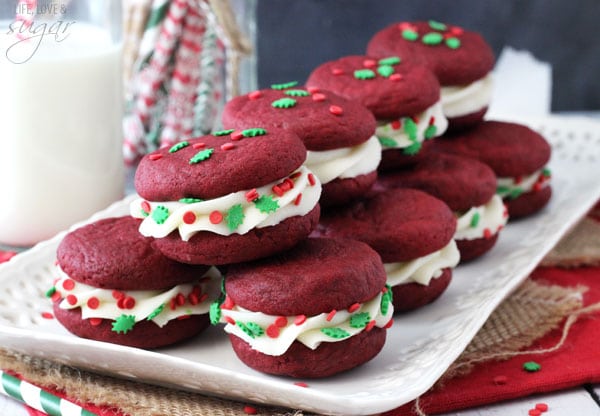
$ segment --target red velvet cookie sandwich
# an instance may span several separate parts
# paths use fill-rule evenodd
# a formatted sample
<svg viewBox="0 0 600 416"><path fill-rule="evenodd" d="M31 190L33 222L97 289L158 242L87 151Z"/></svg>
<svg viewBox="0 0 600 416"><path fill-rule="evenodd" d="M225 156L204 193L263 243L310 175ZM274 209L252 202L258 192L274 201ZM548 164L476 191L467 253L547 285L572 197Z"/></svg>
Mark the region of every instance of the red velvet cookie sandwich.
<svg viewBox="0 0 600 416"><path fill-rule="evenodd" d="M441 85L441 95L443 111L449 122L450 129L457 129L472 125L482 120L491 99L493 84L491 74L494 64L494 52L480 34L456 26L434 21L419 21L395 23L376 33L368 43L367 54L380 57L396 55L425 65L435 73Z"/></svg>
<svg viewBox="0 0 600 416"><path fill-rule="evenodd" d="M482 255L491 249L495 245L500 231L507 222L508 214L502 200L496 193L496 177L493 171L487 165L474 159L452 155L440 154L420 162L411 169L390 173L380 178L374 188L380 190L387 190L400 187L420 189L442 200L454 211L457 218L457 228L454 236L460 253L461 262L473 259Z"/></svg>
<svg viewBox="0 0 600 416"><path fill-rule="evenodd" d="M476 158L490 166L498 178L497 192L503 199L507 207L510 219L522 217L535 213L545 206L551 198L550 171L547 167L551 154L551 148L547 141L539 134L526 126L514 123L495 121L484 121L473 128L444 138L436 143L435 149L466 156Z"/></svg>
<svg viewBox="0 0 600 416"><path fill-rule="evenodd" d="M392 287L394 311L399 312L413 310L434 301L445 291L452 278L452 269L459 263L459 252L453 239L456 229L456 218L448 206L440 200L422 191L411 189L390 189L367 199L357 201L343 209L322 216L313 236L352 238L368 244L381 256L387 275L387 284Z"/></svg>
<svg viewBox="0 0 600 416"><path fill-rule="evenodd" d="M365 56L346 56L334 61L327 62L314 69L307 80L307 87L312 88L320 88L332 91L348 99L356 100L371 110L378 122L376 133L383 147L381 169L387 169L412 164L418 159L418 154L426 139L430 139L443 134L447 126L447 122L442 112L439 85L434 74L423 66L417 66L402 57L390 56L380 59L375 59Z"/></svg>
<svg viewBox="0 0 600 416"><path fill-rule="evenodd" d="M225 105L222 117L224 128L241 128L248 125L261 125L268 129L273 127L290 129L302 139L308 151L305 165L316 175L323 185L323 189L320 201L321 206L340 205L365 193L375 183L377 168L381 159L381 146L374 135L376 126L375 119L369 110L357 102L347 100L331 92L298 87L294 81L286 84L277 84L268 89L259 90L234 98Z"/></svg>
<svg viewBox="0 0 600 416"><path fill-rule="evenodd" d="M142 348L155 348L172 344L198 334L209 325L209 309L212 302L219 296L221 277L219 272L214 268L181 264L167 258L154 248L154 239L143 237L138 231L140 221L130 217L120 217L101 220L68 233L61 242L57 250L57 279L48 294L54 302L53 308L57 320L69 331L79 337Z"/></svg>
<svg viewBox="0 0 600 416"><path fill-rule="evenodd" d="M230 267L224 284L226 295L211 306L211 323L223 322L237 356L248 366L262 372L304 378L326 377L358 366L370 360L380 352L386 339L386 330L392 323L393 307L391 303L391 291L385 286L386 276L379 256L366 244L353 240L308 238L292 249L269 258Z"/></svg>
<svg viewBox="0 0 600 416"><path fill-rule="evenodd" d="M321 186L317 177L303 165L306 158L306 149L300 139L291 131L272 129L253 128L241 130L225 130L209 135L180 142L169 148L164 148L145 156L138 166L135 177L135 187L141 198L131 203L131 216L144 219L139 229L143 235L156 238L156 247L168 257L184 263L218 265L247 261L267 256L289 248L308 236L318 221Z"/></svg>

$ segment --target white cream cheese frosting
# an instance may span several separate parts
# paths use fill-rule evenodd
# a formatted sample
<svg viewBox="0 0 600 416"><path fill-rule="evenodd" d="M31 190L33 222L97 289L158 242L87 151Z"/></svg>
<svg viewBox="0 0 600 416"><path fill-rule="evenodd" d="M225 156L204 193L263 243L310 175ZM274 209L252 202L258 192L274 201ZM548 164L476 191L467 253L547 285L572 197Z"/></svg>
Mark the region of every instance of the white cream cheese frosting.
<svg viewBox="0 0 600 416"><path fill-rule="evenodd" d="M342 341L362 332L371 330L374 326L384 328L390 325L393 315L393 310L391 290L387 287L375 297L362 304L357 303L346 310L335 310L314 316L274 316L247 310L237 305L228 305L230 297L220 305L218 321L226 323L224 328L226 332L237 336L247 342L255 350L267 355L276 356L284 354L295 340L314 350L323 342L335 342ZM211 311L211 321L215 323L214 318Z"/></svg>
<svg viewBox="0 0 600 416"><path fill-rule="evenodd" d="M446 246L441 249L422 257L407 262L385 263L384 265L387 275L387 284L392 287L403 284L416 283L427 286L432 279L442 276L442 270L446 268L452 268L459 264L460 254L455 241L451 240Z"/></svg>
<svg viewBox="0 0 600 416"><path fill-rule="evenodd" d="M516 178L512 177L497 178L497 188L496 193L504 198L514 199L524 193L542 189L545 187L550 185L550 177L551 177L549 169L545 168L528 175Z"/></svg>
<svg viewBox="0 0 600 416"><path fill-rule="evenodd" d="M355 146L325 151L308 151L305 166L318 177L323 185L338 178L342 179L355 177L376 171L381 159L381 145L375 135L365 142Z"/></svg>
<svg viewBox="0 0 600 416"><path fill-rule="evenodd" d="M221 235L244 234L253 229L276 225L290 217L307 215L317 204L321 194L321 184L317 177L308 169L302 166L286 178L252 190L244 190L209 200L186 199L178 201L158 202L147 201L141 198L133 201L130 206L130 212L133 217L144 218L139 229L140 233L146 237L163 238L176 229L185 242L199 231L208 231Z"/></svg>
<svg viewBox="0 0 600 416"><path fill-rule="evenodd" d="M442 102L439 101L421 113L413 117L403 117L397 120L386 121L378 126L376 130L376 135L381 143L384 151L390 149L402 149L407 154L415 154L419 151L423 141L442 135L448 127L448 123L443 111Z"/></svg>
<svg viewBox="0 0 600 416"><path fill-rule="evenodd" d="M82 319L98 318L117 321L124 316L133 323L148 320L162 327L170 321L192 315L207 314L213 301L220 296L221 274L216 268L212 267L201 277L197 281L186 284L181 284L167 290L136 290L120 291L98 288L78 282L72 279L57 266L58 279L55 283L54 290L58 292L63 299L59 305L60 309L70 309L81 308Z"/></svg>
<svg viewBox="0 0 600 416"><path fill-rule="evenodd" d="M469 240L487 237L495 234L506 225L508 218L508 214L501 197L496 194L485 205L473 207L469 210L458 217L457 222L457 229L454 236L455 240Z"/></svg>
<svg viewBox="0 0 600 416"><path fill-rule="evenodd" d="M466 85L452 86L441 86L441 99L444 115L448 118L454 118L474 113L488 106L491 100L493 89L493 77L490 73L483 78Z"/></svg>

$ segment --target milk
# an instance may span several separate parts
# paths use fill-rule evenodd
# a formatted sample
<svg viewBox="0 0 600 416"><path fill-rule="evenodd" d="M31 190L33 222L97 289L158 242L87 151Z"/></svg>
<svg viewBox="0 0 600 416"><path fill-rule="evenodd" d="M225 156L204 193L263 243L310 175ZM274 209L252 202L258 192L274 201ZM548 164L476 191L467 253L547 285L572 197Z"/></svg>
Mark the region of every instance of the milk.
<svg viewBox="0 0 600 416"><path fill-rule="evenodd" d="M22 43L15 49L15 36L7 34L10 22L6 22L0 30L0 243L21 246L27 246L47 238L94 213L122 197L124 190L124 170L121 149L122 94L121 87L121 45L112 43L106 31L80 22L69 25L58 38L51 33L29 40L34 46ZM28 58L21 64L11 62Z"/></svg>

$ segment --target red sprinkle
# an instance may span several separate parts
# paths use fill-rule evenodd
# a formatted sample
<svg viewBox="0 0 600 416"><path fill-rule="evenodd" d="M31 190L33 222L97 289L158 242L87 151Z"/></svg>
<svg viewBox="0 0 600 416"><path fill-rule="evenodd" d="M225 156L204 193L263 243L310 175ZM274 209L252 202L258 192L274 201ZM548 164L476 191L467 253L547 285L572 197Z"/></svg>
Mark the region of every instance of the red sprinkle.
<svg viewBox="0 0 600 416"><path fill-rule="evenodd" d="M273 193L280 197L284 195L284 192L279 185L274 185L272 188Z"/></svg>
<svg viewBox="0 0 600 416"><path fill-rule="evenodd" d="M124 293L117 290L113 290L112 293L112 297L117 300L122 298L126 295Z"/></svg>
<svg viewBox="0 0 600 416"><path fill-rule="evenodd" d="M283 182L285 183L289 190L294 188L294 183L291 179L287 178L285 178Z"/></svg>
<svg viewBox="0 0 600 416"><path fill-rule="evenodd" d="M430 126L435 124L435 117L433 116L431 116L429 120L429 123L428 123Z"/></svg>
<svg viewBox="0 0 600 416"><path fill-rule="evenodd" d="M293 384L300 387L307 388L308 386L308 384L304 382L296 382Z"/></svg>
<svg viewBox="0 0 600 416"><path fill-rule="evenodd" d="M504 385L508 382L508 378L507 377L503 375L500 375L493 378L493 383L497 385Z"/></svg>
<svg viewBox="0 0 600 416"><path fill-rule="evenodd" d="M196 305L201 302L200 301L198 295L194 293L190 293L188 296L188 300L191 305Z"/></svg>
<svg viewBox="0 0 600 416"><path fill-rule="evenodd" d="M316 93L312 95L313 102L314 101L319 102L324 101L326 100L326 96L324 94L320 93Z"/></svg>
<svg viewBox="0 0 600 416"><path fill-rule="evenodd" d="M97 309L100 303L99 299L96 297L90 297L87 302L87 306L91 309Z"/></svg>
<svg viewBox="0 0 600 416"><path fill-rule="evenodd" d="M187 314L186 315L182 315L177 317L176 319L179 320L183 320L191 318L191 315Z"/></svg>
<svg viewBox="0 0 600 416"><path fill-rule="evenodd" d="M489 228L485 228L483 234L484 238L488 239L492 237L492 232Z"/></svg>
<svg viewBox="0 0 600 416"><path fill-rule="evenodd" d="M223 216L221 212L214 210L216 211L211 212L209 216L209 219L212 224L218 224L222 222L223 218Z"/></svg>
<svg viewBox="0 0 600 416"><path fill-rule="evenodd" d="M250 92L248 95L248 98L251 100L255 100L262 97L263 96L262 92L257 90L257 91Z"/></svg>
<svg viewBox="0 0 600 416"><path fill-rule="evenodd" d="M232 141L236 141L240 140L244 137L242 131L236 131L231 133L230 137Z"/></svg>
<svg viewBox="0 0 600 416"><path fill-rule="evenodd" d="M375 60L371 59L366 59L363 61L363 65L368 68L374 67L378 64L377 63Z"/></svg>
<svg viewBox="0 0 600 416"><path fill-rule="evenodd" d="M289 178L293 180L296 179L301 176L301 172L298 171L289 176Z"/></svg>
<svg viewBox="0 0 600 416"><path fill-rule="evenodd" d="M59 293L58 291L54 293L51 297L52 302L58 302L56 301L60 300L61 296L60 291Z"/></svg>
<svg viewBox="0 0 600 416"><path fill-rule="evenodd" d="M320 89L317 87L312 86L310 87L306 87L306 90L312 94L317 93Z"/></svg>
<svg viewBox="0 0 600 416"><path fill-rule="evenodd" d="M391 125L392 129L397 130L399 130L400 129L402 125L400 120L393 120L391 123Z"/></svg>
<svg viewBox="0 0 600 416"><path fill-rule="evenodd" d="M229 316L225 316L224 318L226 322L232 325L236 325L236 324L235 320L231 317Z"/></svg>
<svg viewBox="0 0 600 416"><path fill-rule="evenodd" d="M163 157L162 154L156 153L154 153L149 155L149 159L152 161L155 161L161 159Z"/></svg>
<svg viewBox="0 0 600 416"><path fill-rule="evenodd" d="M455 35L459 35L463 34L464 30L460 27L455 26L451 28L450 31L452 33Z"/></svg>
<svg viewBox="0 0 600 416"><path fill-rule="evenodd" d="M375 326L376 322L375 320L372 320L366 325L365 330L366 331L368 332Z"/></svg>
<svg viewBox="0 0 600 416"><path fill-rule="evenodd" d="M252 189L247 192L246 191L245 198L248 202L252 202L257 199L258 199L259 195L256 189Z"/></svg>
<svg viewBox="0 0 600 416"><path fill-rule="evenodd" d="M399 81L403 79L403 77L402 75L398 73L394 73L389 76L389 79L392 81Z"/></svg>
<svg viewBox="0 0 600 416"><path fill-rule="evenodd" d="M42 312L41 316L45 319L53 319L54 317L54 315L50 312Z"/></svg>
<svg viewBox="0 0 600 416"><path fill-rule="evenodd" d="M334 116L335 115L339 116L343 114L343 109L340 107L335 105L331 105L329 108L330 114L331 112Z"/></svg>
<svg viewBox="0 0 600 416"><path fill-rule="evenodd" d="M245 413L249 415L255 415L258 413L257 409L251 406L247 405L243 408L244 413Z"/></svg>
<svg viewBox="0 0 600 416"><path fill-rule="evenodd" d="M316 180L313 174L311 173L309 173L307 177L310 185L313 186L316 184Z"/></svg>
<svg viewBox="0 0 600 416"><path fill-rule="evenodd" d="M235 146L233 143L229 142L224 144L219 148L224 151L231 150L236 147Z"/></svg>
<svg viewBox="0 0 600 416"><path fill-rule="evenodd" d="M340 68L333 68L331 72L334 75L340 75L344 74L344 70Z"/></svg>
<svg viewBox="0 0 600 416"><path fill-rule="evenodd" d="M535 405L535 409L540 410L538 411L544 412L548 411L549 407L546 403L538 403Z"/></svg>
<svg viewBox="0 0 600 416"><path fill-rule="evenodd" d="M188 211L184 213L183 218L183 222L186 224L192 224L196 221L196 217L195 213L191 211Z"/></svg>
<svg viewBox="0 0 600 416"><path fill-rule="evenodd" d="M277 327L282 328L286 326L287 326L288 322L287 317L283 316L278 316L280 317L277 317L274 323Z"/></svg>
<svg viewBox="0 0 600 416"><path fill-rule="evenodd" d="M73 280L69 279L68 279L64 281L62 285L65 290L73 290L75 286L75 282Z"/></svg>
<svg viewBox="0 0 600 416"><path fill-rule="evenodd" d="M543 413L539 410L534 408L529 410L528 413L529 416L539 416Z"/></svg>
<svg viewBox="0 0 600 416"><path fill-rule="evenodd" d="M299 193L295 199L294 201L294 205L298 206L299 205L300 205L302 197L302 193Z"/></svg>
<svg viewBox="0 0 600 416"><path fill-rule="evenodd" d="M348 308L348 312L352 313L359 309L361 305L359 304L361 303L354 303Z"/></svg>
<svg viewBox="0 0 600 416"><path fill-rule="evenodd" d="M234 303L232 299L227 295L226 295L225 299L222 304L220 309L224 309L229 310L233 308L235 304Z"/></svg>
<svg viewBox="0 0 600 416"><path fill-rule="evenodd" d="M386 325L383 327L386 329L390 329L388 328L392 327L393 323L393 319L394 318L390 319Z"/></svg>
<svg viewBox="0 0 600 416"><path fill-rule="evenodd" d="M101 324L102 322L102 318L89 318L88 320L91 326L97 326Z"/></svg>
<svg viewBox="0 0 600 416"><path fill-rule="evenodd" d="M295 325L299 325L303 324L306 320L307 319L305 315L297 315L295 318L294 323Z"/></svg>
<svg viewBox="0 0 600 416"><path fill-rule="evenodd" d="M331 321L337 312L334 308L332 311L330 311L326 318L327 321Z"/></svg>
<svg viewBox="0 0 600 416"><path fill-rule="evenodd" d="M144 200L141 204L141 207L144 212L148 214L151 212L151 206L149 202L145 201Z"/></svg>
<svg viewBox="0 0 600 416"><path fill-rule="evenodd" d="M194 143L192 146L192 148L197 149L202 149L206 147L206 144L202 142L198 143Z"/></svg>
<svg viewBox="0 0 600 416"><path fill-rule="evenodd" d="M77 297L74 295L71 294L66 297L66 301L71 305L75 305L78 301Z"/></svg>
<svg viewBox="0 0 600 416"><path fill-rule="evenodd" d="M278 326L276 324L272 324L267 327L266 332L267 335L272 338L277 338L279 335L280 330Z"/></svg>

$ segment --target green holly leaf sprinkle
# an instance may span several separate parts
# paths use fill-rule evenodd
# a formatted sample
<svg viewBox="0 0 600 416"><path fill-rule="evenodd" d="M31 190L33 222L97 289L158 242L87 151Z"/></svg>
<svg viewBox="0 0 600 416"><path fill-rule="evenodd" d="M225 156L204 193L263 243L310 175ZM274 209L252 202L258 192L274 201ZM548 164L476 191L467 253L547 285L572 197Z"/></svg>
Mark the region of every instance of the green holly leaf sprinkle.
<svg viewBox="0 0 600 416"><path fill-rule="evenodd" d="M378 137L378 139L380 143L383 147L397 147L398 144L397 141L391 138L385 137Z"/></svg>
<svg viewBox="0 0 600 416"><path fill-rule="evenodd" d="M148 315L147 320L149 321L153 319L159 315L164 310L165 306L165 304L162 304L156 308Z"/></svg>
<svg viewBox="0 0 600 416"><path fill-rule="evenodd" d="M471 217L470 226L472 228L476 228L478 225L481 217L479 212L477 212Z"/></svg>
<svg viewBox="0 0 600 416"><path fill-rule="evenodd" d="M177 143L170 148L168 152L170 153L174 153L188 146L189 146L189 142L185 141L184 141Z"/></svg>
<svg viewBox="0 0 600 416"><path fill-rule="evenodd" d="M337 328L333 327L334 328L323 328L322 327L321 332L330 337L336 339L341 339L349 337L350 335L348 332L341 328Z"/></svg>
<svg viewBox="0 0 600 416"><path fill-rule="evenodd" d="M512 190L511 190L507 196L511 199L515 199L522 195L524 191L522 188L516 188Z"/></svg>
<svg viewBox="0 0 600 416"><path fill-rule="evenodd" d="M201 202L204 200L198 198L194 198L188 197L190 198L183 198L179 199L179 201L180 203L189 204Z"/></svg>
<svg viewBox="0 0 600 416"><path fill-rule="evenodd" d="M362 80L366 80L375 78L375 72L369 69L360 69L354 71L354 78L357 79Z"/></svg>
<svg viewBox="0 0 600 416"><path fill-rule="evenodd" d="M426 129L424 133L424 136L426 140L436 137L437 131L437 127L434 125L429 125Z"/></svg>
<svg viewBox="0 0 600 416"><path fill-rule="evenodd" d="M429 27L432 29L440 31L444 31L447 29L447 25L443 23L433 20L429 20Z"/></svg>
<svg viewBox="0 0 600 416"><path fill-rule="evenodd" d="M390 56L392 57L383 58L378 61L378 64L381 65L390 65L392 66L400 63L401 61L400 57L396 56Z"/></svg>
<svg viewBox="0 0 600 416"><path fill-rule="evenodd" d="M168 208L164 206L158 204L152 212L152 218L158 225L162 224L166 221L170 214Z"/></svg>
<svg viewBox="0 0 600 416"><path fill-rule="evenodd" d="M528 372L536 372L540 370L541 370L541 365L538 363L534 361L528 361L523 364L523 369Z"/></svg>
<svg viewBox="0 0 600 416"><path fill-rule="evenodd" d="M264 329L259 325L253 322L251 322L243 323L238 321L236 324L240 329L252 338L260 337L260 336L264 335Z"/></svg>
<svg viewBox="0 0 600 416"><path fill-rule="evenodd" d="M272 102L271 105L272 107L281 109L285 109L294 107L297 103L296 99L290 98L282 98Z"/></svg>
<svg viewBox="0 0 600 416"><path fill-rule="evenodd" d="M209 315L210 321L212 325L216 325L220 322L221 316L221 310L220 306L223 300L222 298L219 299L212 302L209 308Z"/></svg>
<svg viewBox="0 0 600 416"><path fill-rule="evenodd" d="M387 290L383 293L381 297L380 308L382 315L386 315L389 309L389 307L393 299L391 286L387 285L386 286Z"/></svg>
<svg viewBox="0 0 600 416"><path fill-rule="evenodd" d="M213 135L218 137L223 136L229 135L230 134L234 132L234 129L229 129L225 130L220 130L213 133Z"/></svg>
<svg viewBox="0 0 600 416"><path fill-rule="evenodd" d="M242 136L247 138L248 137L255 137L264 135L268 134L266 130L262 128L252 128L250 129L246 129L242 131Z"/></svg>
<svg viewBox="0 0 600 416"><path fill-rule="evenodd" d="M351 316L350 321L350 326L353 328L363 328L370 322L371 318L369 313L367 312L360 312L362 313L355 314Z"/></svg>
<svg viewBox="0 0 600 416"><path fill-rule="evenodd" d="M417 125L411 118L407 118L404 120L403 127L404 131L407 135L409 139L413 142L417 140L418 130Z"/></svg>
<svg viewBox="0 0 600 416"><path fill-rule="evenodd" d="M298 85L298 82L296 81L291 81L291 82L275 84L271 85L271 88L277 90L283 90L294 87L294 86Z"/></svg>
<svg viewBox="0 0 600 416"><path fill-rule="evenodd" d="M389 65L380 65L377 69L378 74L382 76L387 78L395 72L393 66Z"/></svg>
<svg viewBox="0 0 600 416"><path fill-rule="evenodd" d="M410 41L416 41L419 37L418 33L416 31L408 29L406 29L402 31L402 35L403 39Z"/></svg>
<svg viewBox="0 0 600 416"><path fill-rule="evenodd" d="M422 42L427 45L436 45L440 44L443 40L443 35L439 33L435 32L429 32L422 37Z"/></svg>
<svg viewBox="0 0 600 416"><path fill-rule="evenodd" d="M284 92L285 95L299 97L305 97L310 95L310 93L308 91L300 89L292 89Z"/></svg>
<svg viewBox="0 0 600 416"><path fill-rule="evenodd" d="M53 286L45 292L45 296L48 298L51 298L56 292L56 288L57 287Z"/></svg>
<svg viewBox="0 0 600 416"><path fill-rule="evenodd" d="M202 161L209 159L214 152L214 148L209 148L200 151L189 160L189 164L196 164Z"/></svg>
<svg viewBox="0 0 600 416"><path fill-rule="evenodd" d="M225 216L225 220L228 227L230 231L233 231L239 227L243 222L245 216L243 212L243 208L241 204L238 204L231 207L227 212Z"/></svg>
<svg viewBox="0 0 600 416"><path fill-rule="evenodd" d="M420 150L422 146L423 145L419 142L415 141L409 146L402 149L402 153L409 156L413 156L417 154Z"/></svg>
<svg viewBox="0 0 600 416"><path fill-rule="evenodd" d="M461 46L461 42L458 38L454 37L449 37L451 38L447 38L445 41L446 46L451 49L457 49Z"/></svg>
<svg viewBox="0 0 600 416"><path fill-rule="evenodd" d="M267 213L274 212L280 207L278 201L273 200L273 195L263 195L258 198L254 201L255 207L262 213Z"/></svg>
<svg viewBox="0 0 600 416"><path fill-rule="evenodd" d="M135 315L128 315L122 314L113 322L112 327L112 331L121 334L125 334L133 329L135 322Z"/></svg>

